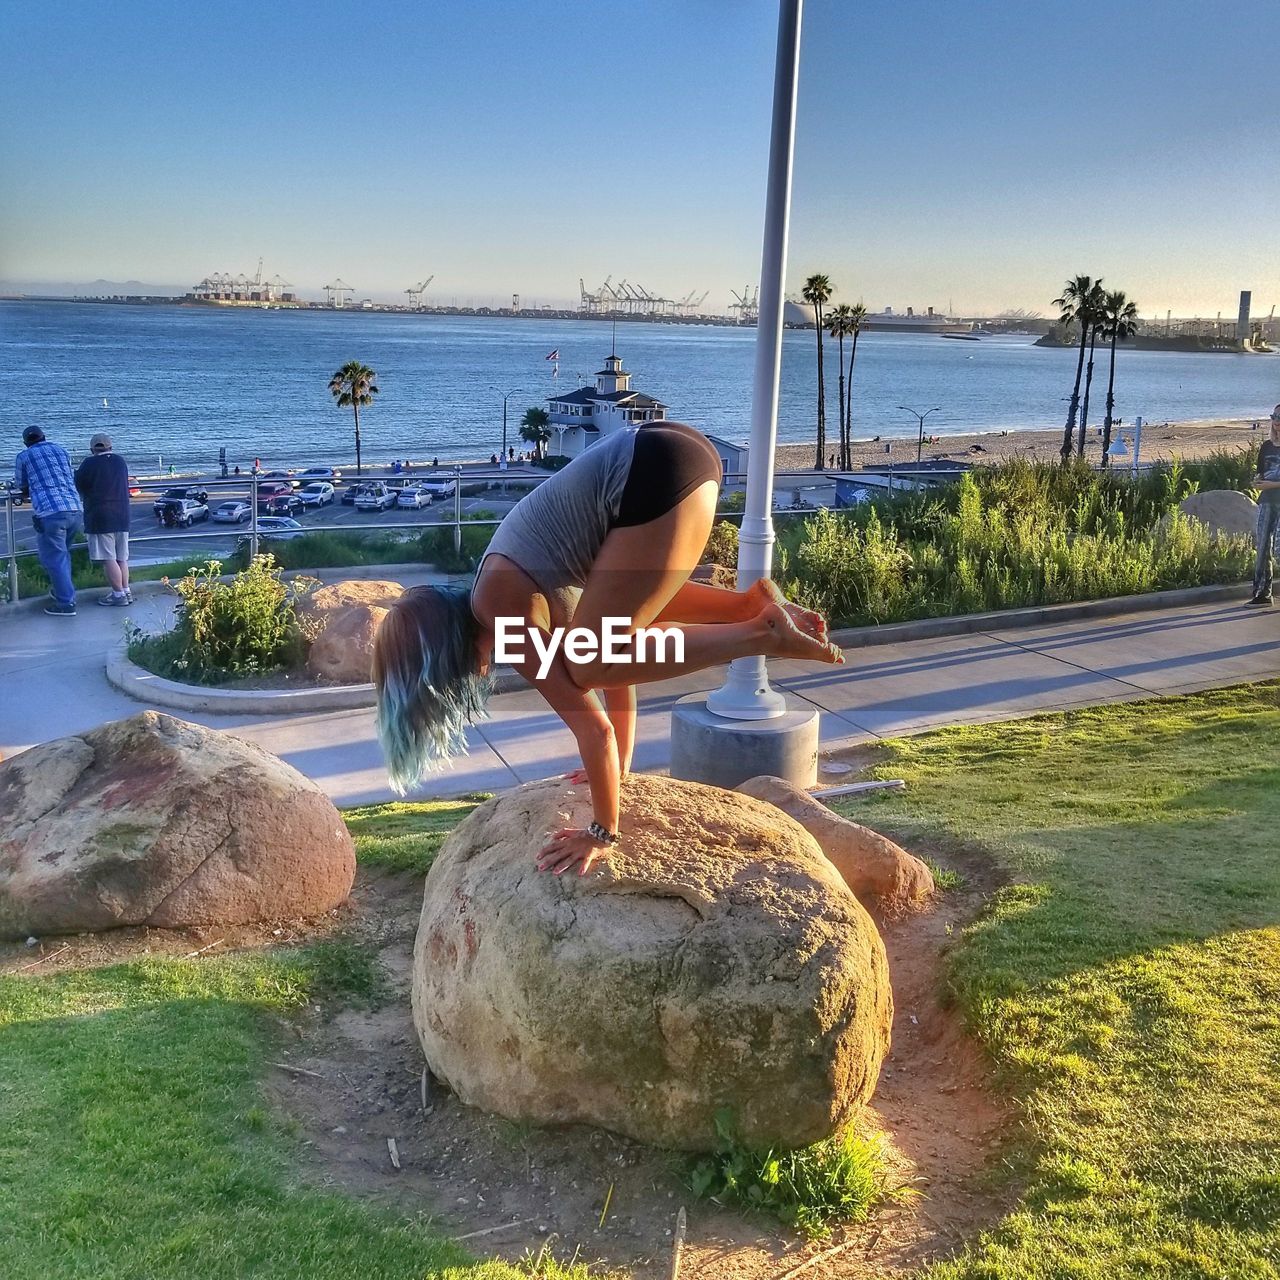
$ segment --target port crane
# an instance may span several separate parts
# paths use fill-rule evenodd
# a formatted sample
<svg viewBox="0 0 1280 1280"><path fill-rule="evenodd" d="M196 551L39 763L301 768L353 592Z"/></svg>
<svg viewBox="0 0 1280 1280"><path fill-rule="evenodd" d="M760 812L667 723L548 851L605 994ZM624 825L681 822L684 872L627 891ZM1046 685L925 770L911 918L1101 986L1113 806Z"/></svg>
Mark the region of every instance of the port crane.
<svg viewBox="0 0 1280 1280"><path fill-rule="evenodd" d="M404 291L409 297L411 309L418 310L422 308L422 299L425 292L434 279L434 274L417 284L411 286Z"/></svg>
<svg viewBox="0 0 1280 1280"><path fill-rule="evenodd" d="M758 287L745 286L741 293L731 290L731 294L735 300L730 306L729 310L737 312L737 322L742 325L752 325L758 323Z"/></svg>
<svg viewBox="0 0 1280 1280"><path fill-rule="evenodd" d="M336 309L341 309L346 306L347 296L354 293L353 287L348 285L338 277L335 281L324 286L327 304Z"/></svg>

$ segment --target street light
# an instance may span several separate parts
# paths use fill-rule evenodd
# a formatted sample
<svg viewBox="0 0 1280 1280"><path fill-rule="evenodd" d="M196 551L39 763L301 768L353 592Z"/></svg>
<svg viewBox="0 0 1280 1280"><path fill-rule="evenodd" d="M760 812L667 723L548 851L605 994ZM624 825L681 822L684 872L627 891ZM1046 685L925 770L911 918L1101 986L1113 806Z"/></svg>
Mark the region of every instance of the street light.
<svg viewBox="0 0 1280 1280"><path fill-rule="evenodd" d="M518 393L519 389L513 389L502 396L503 406L503 420L502 451L500 457L501 462L505 466L507 459L507 406L510 396Z"/></svg>
<svg viewBox="0 0 1280 1280"><path fill-rule="evenodd" d="M919 432L917 454L917 467L921 462L921 458L923 441L924 421L931 413L941 411L941 407L935 407L921 413L907 406L899 405L898 408L911 414L918 419L919 427Z"/></svg>

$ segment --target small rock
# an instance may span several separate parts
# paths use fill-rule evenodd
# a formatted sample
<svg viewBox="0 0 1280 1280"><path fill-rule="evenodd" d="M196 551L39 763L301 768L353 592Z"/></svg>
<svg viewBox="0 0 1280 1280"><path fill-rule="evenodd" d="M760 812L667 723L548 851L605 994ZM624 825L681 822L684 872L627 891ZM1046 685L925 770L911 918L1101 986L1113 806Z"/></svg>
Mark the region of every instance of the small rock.
<svg viewBox="0 0 1280 1280"><path fill-rule="evenodd" d="M37 946L39 942L38 938L34 936L28 936L25 942L26 947L31 948Z"/></svg>

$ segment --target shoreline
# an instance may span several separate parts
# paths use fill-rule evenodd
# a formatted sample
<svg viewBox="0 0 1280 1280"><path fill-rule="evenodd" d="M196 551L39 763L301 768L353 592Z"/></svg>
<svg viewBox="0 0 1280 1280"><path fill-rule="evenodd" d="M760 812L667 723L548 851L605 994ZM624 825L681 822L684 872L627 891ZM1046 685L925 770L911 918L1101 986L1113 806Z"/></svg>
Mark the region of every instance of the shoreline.
<svg viewBox="0 0 1280 1280"><path fill-rule="evenodd" d="M1267 435L1268 414L1255 419L1225 418L1143 423L1140 462L1195 460L1221 450L1256 450ZM925 437L921 461L964 461L993 464L1021 456L1033 461L1058 462L1063 429L999 429ZM878 439L855 439L853 443L853 469L884 466L887 456L898 466L915 462L916 441L913 437L885 435ZM779 472L813 472L814 443L778 443L774 468ZM430 459L408 459L413 467L407 478L447 475L457 466L470 469L491 467L487 457L442 460L439 468L432 468ZM216 478L215 471L190 470L161 475L133 473L139 481L150 483L197 478ZM1086 440L1086 461L1097 463L1101 460L1101 427L1092 424ZM366 461L363 468L375 478L392 471L392 461ZM1125 421L1120 428L1131 451L1117 462L1121 466L1132 463L1132 425ZM346 482L354 477L354 460L334 462ZM515 473L531 465L517 460L511 467ZM835 449L829 435L827 452L829 458ZM285 469L278 462L270 469ZM839 469L828 465L826 471Z"/></svg>

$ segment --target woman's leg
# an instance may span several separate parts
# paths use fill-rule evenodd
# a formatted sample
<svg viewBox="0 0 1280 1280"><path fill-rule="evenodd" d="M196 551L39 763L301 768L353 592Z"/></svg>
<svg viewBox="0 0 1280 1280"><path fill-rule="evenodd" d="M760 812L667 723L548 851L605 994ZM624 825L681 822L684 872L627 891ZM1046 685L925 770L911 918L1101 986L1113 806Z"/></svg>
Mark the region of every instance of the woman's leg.
<svg viewBox="0 0 1280 1280"><path fill-rule="evenodd" d="M769 603L778 603L784 607L801 630L814 637L824 639L827 632L827 622L819 613L787 601L782 592L771 579L761 578L744 592L686 580L655 620L661 622L690 623L710 623L744 621L754 617Z"/></svg>
<svg viewBox="0 0 1280 1280"><path fill-rule="evenodd" d="M573 625L601 635L605 619L623 619L630 634L657 622L682 589L701 555L714 515L717 485L708 481L669 512L646 524L615 529L607 536L586 583L574 614ZM663 624L681 630L684 643L683 661L658 661L652 644L636 646L630 662L619 663L600 658L587 662L566 664L579 687L602 689L657 681L750 655L788 656L827 662L843 661L838 649L802 631L781 604L768 603L752 617L730 622Z"/></svg>

